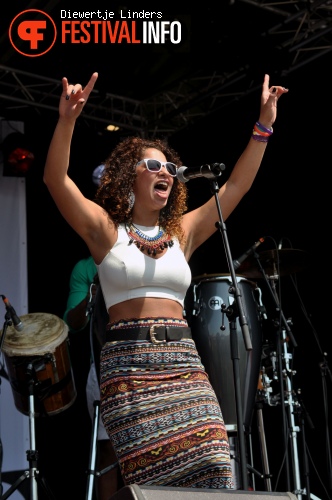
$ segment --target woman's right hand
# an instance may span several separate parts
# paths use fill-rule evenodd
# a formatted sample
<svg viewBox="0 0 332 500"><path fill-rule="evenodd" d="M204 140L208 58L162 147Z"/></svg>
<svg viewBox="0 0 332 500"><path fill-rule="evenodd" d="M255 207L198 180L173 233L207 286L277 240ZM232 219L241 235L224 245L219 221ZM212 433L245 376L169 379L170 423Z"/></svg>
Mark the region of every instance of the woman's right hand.
<svg viewBox="0 0 332 500"><path fill-rule="evenodd" d="M59 111L60 117L64 118L68 118L75 119L79 116L82 110L85 103L86 103L98 77L98 73L96 72L92 74L92 75L87 85L83 88L81 84L74 84L76 85L69 84L67 79L65 76L62 80L62 84L63 88L60 101L59 107Z"/></svg>

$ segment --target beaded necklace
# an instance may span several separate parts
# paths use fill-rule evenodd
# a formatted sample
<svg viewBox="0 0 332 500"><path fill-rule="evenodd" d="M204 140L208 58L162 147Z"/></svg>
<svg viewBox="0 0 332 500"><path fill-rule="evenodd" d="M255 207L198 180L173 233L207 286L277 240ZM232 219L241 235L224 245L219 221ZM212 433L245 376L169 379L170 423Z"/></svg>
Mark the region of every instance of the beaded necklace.
<svg viewBox="0 0 332 500"><path fill-rule="evenodd" d="M129 244L135 244L142 252L147 251L148 255L152 255L154 256L159 252L163 251L164 249L172 247L174 243L170 236L166 234L164 230L160 226L157 234L153 237L149 236L142 231L132 223L126 226L126 230L128 235L130 239Z"/></svg>

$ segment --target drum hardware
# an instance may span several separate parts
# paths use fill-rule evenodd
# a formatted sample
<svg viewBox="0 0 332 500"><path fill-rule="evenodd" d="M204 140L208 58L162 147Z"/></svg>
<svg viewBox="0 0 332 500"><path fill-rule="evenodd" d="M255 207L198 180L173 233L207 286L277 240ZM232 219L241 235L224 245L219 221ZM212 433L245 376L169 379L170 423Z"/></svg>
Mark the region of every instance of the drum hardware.
<svg viewBox="0 0 332 500"><path fill-rule="evenodd" d="M287 352L286 329L282 329L283 348L284 352L283 358L285 364L285 368L282 372L285 387L285 391L281 390L281 395L285 394L284 404L288 411L289 429L286 428L291 440L291 449L293 468L294 494L301 500L302 495L306 493L300 486L300 473L298 457L297 434L300 429L295 423L295 409L298 403L294 398L294 393L291 381L295 372L290 369L289 361L292 359L292 355ZM288 443L285 444L288 449ZM282 383L280 387L284 387Z"/></svg>
<svg viewBox="0 0 332 500"><path fill-rule="evenodd" d="M200 284L194 284L193 289L193 293L194 301L192 307L192 316L196 316L199 314L201 305L200 306L200 301L197 300L196 291L196 290L199 285Z"/></svg>
<svg viewBox="0 0 332 500"><path fill-rule="evenodd" d="M280 394L273 395L273 384L279 381L279 378L277 368L277 353L271 345L268 344L263 346L262 353L262 363L257 390L256 401L256 411L258 435L259 439L261 456L264 473L264 480L266 491L272 491L271 481L272 475L270 475L267 449L263 416L263 405L266 404L272 407L280 406ZM282 372L284 380L287 375L287 371ZM271 364L267 364L269 360ZM270 374L272 378L268 375ZM287 400L285 404L287 405ZM294 371L292 373L293 376Z"/></svg>
<svg viewBox="0 0 332 500"><path fill-rule="evenodd" d="M231 277L232 294L234 297L234 303L231 307L223 306L223 312L227 315L229 320L230 346L231 357L233 368L233 381L234 385L237 429L239 444L240 470L243 490L248 490L248 486L246 450L246 445L244 437L245 430L244 425L242 397L242 388L240 382L240 369L239 364L240 358L239 354L238 333L238 324L240 327L240 331L245 349L246 353L251 361L253 356L253 347L250 334L250 330L245 311L241 293L237 281L232 257L227 235L226 226L224 222L218 196L219 190L219 186L216 179L209 179L210 190L215 199L219 220L214 224L221 234ZM196 305L194 311L193 319L196 313ZM257 387L257 378L256 380L256 389Z"/></svg>
<svg viewBox="0 0 332 500"><path fill-rule="evenodd" d="M237 455L237 438L234 436L229 436L230 456L231 460L234 461L233 469L234 467L235 471L233 472L234 478L235 482L238 476L238 471L237 471L239 463L239 459ZM247 468L248 472L251 472L253 477L256 476L262 479L264 478L264 475L259 471L249 464L247 464ZM241 489L238 485L234 484L234 489ZM253 482L254 484L254 480L253 478Z"/></svg>
<svg viewBox="0 0 332 500"><path fill-rule="evenodd" d="M265 276L262 272L262 268L264 269L264 273L271 279L272 277L277 280L281 276L288 275L299 272L305 269L309 262L308 256L305 251L291 248L284 248L282 249L276 249L259 252L248 257L239 267L237 271L242 275L254 279L261 279ZM278 273L276 267L276 263L278 263Z"/></svg>
<svg viewBox="0 0 332 500"><path fill-rule="evenodd" d="M32 362L35 367L35 372L37 379L34 389L35 400L34 404L36 416L43 415L53 415L65 410L73 404L77 395L70 359L68 345L68 326L59 318L51 314L41 313L32 313L20 317L24 326L21 332L17 332L11 325L3 342L3 353L5 360L16 407L22 414L29 415L28 404L29 395L26 377L27 366Z"/></svg>
<svg viewBox="0 0 332 500"><path fill-rule="evenodd" d="M290 342L294 348L298 346L291 331L292 319L286 319L283 313L276 289L277 277L302 270L305 265L305 253L297 250L289 249L280 249L263 253L262 259L270 277L267 276L258 255L256 260L275 305L277 319L273 323L278 332L276 353L272 351L273 375L274 380L278 380L280 388L280 403L282 412L284 448L285 454L284 458L287 486L287 490L291 491L291 475L294 488L292 490L299 500L301 500L303 495L309 495L309 498L315 498L310 493L309 477L306 456L304 458L304 468L306 484L306 488L301 487L300 469L298 457L297 436L301 428L295 423L295 416L299 411L300 406L292 386L292 381L296 371L289 365L294 356L288 351ZM304 454L306 455L306 445L303 432L302 437ZM249 274L255 275L252 269ZM277 397L272 401L277 403ZM270 404L272 399L267 399Z"/></svg>
<svg viewBox="0 0 332 500"><path fill-rule="evenodd" d="M226 307L224 303L222 306L222 311L225 312L227 316L230 320L230 335L231 349L234 356L239 360L239 354L237 333L236 328L236 318L238 315L237 310L237 306L234 302L231 307ZM246 461L246 466L247 470L251 472L253 477L253 484L255 484L254 474L255 474L262 478L265 476L259 472L251 465ZM252 451L251 436L250 432L247 430L247 436L249 440L248 451L249 449L250 455L251 463L253 463ZM232 357L233 361L234 377L240 377L239 364L234 364L234 358ZM237 401L236 407L238 413L243 413L237 409L242 408L241 403L241 399L239 399L239 395L235 393L235 397ZM228 292L233 293L233 287L230 287ZM225 330L225 328L222 322L221 330ZM235 461L239 462L239 458L233 457ZM234 330L232 335L232 329ZM239 419L236 420L239 422ZM244 425L244 418L243 423ZM243 473L242 478L243 480Z"/></svg>
<svg viewBox="0 0 332 500"><path fill-rule="evenodd" d="M257 390L256 409L258 433L260 442L261 453L263 468L268 477L268 457L266 447L262 408L264 403L275 407L281 404L282 412L283 424L286 430L284 430L285 448L285 461L287 458L289 444L287 440L292 439L290 446L292 457L292 463L295 489L292 491L301 498L305 490L300 489L296 434L300 429L295 425L294 414L296 413L297 403L294 397L294 392L291 387L291 381L296 372L290 368L289 363L292 359L292 355L287 352L287 341L283 342L284 350L283 358L278 357L276 351L270 351L269 356L272 361L273 378L272 379L266 374L267 368L262 366ZM273 390L272 386L273 382L281 380L280 394L272 395ZM271 484L269 478L265 479L266 488L270 491ZM289 425L289 428L287 424L284 408L287 409ZM286 363L284 368L280 368L281 358ZM289 470L290 469L286 468L287 479L290 484ZM267 359L266 350L263 349L265 360ZM287 336L284 332L284 340ZM277 375L277 369L279 369L279 375Z"/></svg>
<svg viewBox="0 0 332 500"><path fill-rule="evenodd" d="M91 315L90 320L90 341L92 357L96 367L98 380L100 380L100 364L99 360L101 347L103 342L103 337L109 318L106 308L100 285L98 285L94 298L92 302L90 311ZM96 471L96 457L98 433L98 428L100 416L100 400L94 400L94 410L92 430L89 461L86 497L86 500L92 500L94 497L94 483L95 477L99 477L118 466L118 461L100 471Z"/></svg>
<svg viewBox="0 0 332 500"><path fill-rule="evenodd" d="M96 274L94 278L94 281L90 284L89 291L89 299L88 303L86 307L86 316L90 316L92 314L94 306L95 300L95 295L99 285L99 281L98 274Z"/></svg>
<svg viewBox="0 0 332 500"><path fill-rule="evenodd" d="M236 409L234 395L234 383L231 376L232 370L232 364L230 346L230 332L229 327L224 321L222 308L228 307L233 308L235 304L234 297L229 293L232 292L230 275L213 274L209 275L205 274L193 278L192 285L188 291L185 302L185 308L192 310L192 300L199 305L199 312L191 318L191 326L195 343L220 404L227 430L231 432L237 432L237 426ZM241 276L237 276L236 280L243 299L251 335L253 350L248 352L246 351L239 325L237 331L241 359L240 364L243 402L244 428L250 427L261 364L262 336L262 312L261 293L257 293L257 284Z"/></svg>
<svg viewBox="0 0 332 500"><path fill-rule="evenodd" d="M193 337L203 364L207 372L220 404L229 438L233 437L238 432L236 406L234 391L234 380L232 376L231 341L230 324L225 323L223 316L226 312L222 310L227 308L234 313L235 301L233 294L231 275L209 274L194 277L185 302L185 308L192 312L192 301L200 306L197 314L191 318L191 326ZM250 330L253 349L247 353L245 348L241 331L237 322L237 336L240 355L240 378L242 387L243 407L243 429L249 429L254 407L261 360L262 336L261 324L263 320L262 312L261 293L257 293L257 284L241 276L237 276L236 280L242 296Z"/></svg>
<svg viewBox="0 0 332 500"><path fill-rule="evenodd" d="M279 261L279 253L283 252L283 255L291 255L294 257L300 251L294 250L295 253L284 253L286 249L281 250L263 252L266 258L265 263L269 272L270 276L267 275L261 261L261 254L256 253L254 256L258 267L260 270L260 278L263 278L265 282L276 307L278 322L280 322L287 331L288 337L292 342L293 346L297 348L297 344L289 325L291 321L286 319L279 303L278 295L276 289L276 283L282 274L289 274L290 270L294 273L296 269L302 269L299 264L291 266L288 261L288 267L281 269L281 265ZM257 267L255 272L252 268L250 274L257 276ZM272 260L272 256L274 256L276 260ZM302 255L307 255L304 251Z"/></svg>
<svg viewBox="0 0 332 500"><path fill-rule="evenodd" d="M27 452L27 457L29 464L29 470L25 471L12 486L8 489L4 495L0 497L0 500L4 500L10 497L12 493L14 493L26 479L30 479L30 496L31 500L38 500L38 483L42 486L44 491L48 499L55 500L55 498L44 478L40 474L38 468L38 451L36 450L35 427L35 420L34 401L35 397L34 392L35 381L37 380L35 367L33 361L27 365L26 371L29 394L29 430L30 448Z"/></svg>
<svg viewBox="0 0 332 500"><path fill-rule="evenodd" d="M100 355L102 347L106 341L106 337L105 333L109 322L109 316L106 307L101 287L98 284L96 290L92 304L90 320L90 345L92 357L94 363L96 368L98 379L100 382Z"/></svg>
<svg viewBox="0 0 332 500"><path fill-rule="evenodd" d="M38 492L37 485L40 484L43 488L44 492L49 500L55 500L55 498L44 478L40 474L38 468L38 451L36 450L35 427L35 422L34 399L35 399L34 390L35 384L37 380L36 371L36 365L40 364L40 359L29 362L26 367L26 375L29 398L28 396L29 409L28 413L29 417L29 434L30 446L28 451L27 449L27 457L29 464L29 470L26 470L17 480L0 498L0 500L4 500L10 497L12 493L14 493L26 479L30 479L30 490L31 500L38 500ZM5 342L5 335L7 330L7 326L12 326L11 321L6 313L5 323L2 332L1 347L2 349Z"/></svg>
<svg viewBox="0 0 332 500"><path fill-rule="evenodd" d="M298 391L298 404L296 408L296 412L300 421L300 430L302 438L302 449L305 450L303 454L303 467L305 480L306 484L305 493L309 499L312 498L319 500L316 496L311 494L309 477L310 475L308 457L306 450L305 425L305 419L308 424L310 429L314 429L314 425L311 419L309 414L306 409L302 400L300 397L301 391Z"/></svg>
<svg viewBox="0 0 332 500"><path fill-rule="evenodd" d="M291 391L291 380L288 376L289 371L289 361L293 356L287 351L290 338L292 341L293 347L298 346L290 329L291 320L287 320L284 315L279 300L276 288L276 280L271 280L265 279L276 307L276 317L279 319L275 321L275 325L278 330L276 357L280 392L280 400L282 412L282 421L283 437L285 456L285 468L287 487L291 492L291 468L293 473L294 494L298 495L298 500L301 500L303 492L300 487L300 476L298 463L298 453L296 437L297 428L295 426L293 410L293 401ZM273 267L276 275L276 269L280 270L279 262L274 262ZM292 439L292 445L289 450L289 435ZM286 410L286 406L288 406L289 419L287 421ZM282 369L285 361L286 370ZM289 456L291 454L291 462Z"/></svg>
<svg viewBox="0 0 332 500"><path fill-rule="evenodd" d="M264 422L263 417L262 406L261 402L257 404L256 412L257 414L257 424L260 446L261 454L262 458L262 462L264 473L263 477L264 479L266 491L272 491L272 487L271 482L272 475L270 474L268 458L267 448L265 436Z"/></svg>
<svg viewBox="0 0 332 500"><path fill-rule="evenodd" d="M94 407L93 430L91 438L90 452L88 474L86 500L92 500L94 493L94 479L96 475L96 471L95 467L96 463L97 445L98 424L99 420L100 405L100 401L94 401Z"/></svg>
<svg viewBox="0 0 332 500"><path fill-rule="evenodd" d="M279 395L272 396L273 390L272 384L278 380L277 365L277 354L275 350L269 345L264 345L262 351L261 364L261 368L260 372L256 398L256 402L264 402L270 406L276 406L279 402ZM271 364L267 364L269 360ZM273 376L270 378L269 374Z"/></svg>
<svg viewBox="0 0 332 500"><path fill-rule="evenodd" d="M263 401L267 403L268 405L273 406L271 395L273 391L273 389L271 385L272 380L270 379L266 373L266 370L264 366L263 366L261 370L260 375L259 382L257 390L257 401Z"/></svg>
<svg viewBox="0 0 332 500"><path fill-rule="evenodd" d="M98 433L98 425L100 414L100 401L96 400L94 403L93 429L91 438L91 442L89 462L89 467L87 472L88 476L86 497L84 498L87 500L92 500L94 497L94 489L93 491L94 479L95 477L99 477L113 469L118 466L118 462L116 462L103 469L100 471L96 471L95 465L96 463L97 439Z"/></svg>
<svg viewBox="0 0 332 500"><path fill-rule="evenodd" d="M285 410L286 406L285 389L284 384L288 384L289 378L283 369L283 359L281 349L283 344L285 361L288 363L290 357L286 351L288 342L286 339L292 339L294 348L297 344L291 331L289 324L284 315L279 301L276 289L276 276L281 276L281 267L279 261L274 259L271 264L271 256L278 258L279 253L283 250L279 250L275 252L268 252L268 261L265 259L265 265L273 278L269 279L260 260L260 255L256 255L256 261L261 274L265 281L268 289L275 305L278 320L275 322L275 326L281 329L277 343L276 358L277 374L280 385L280 400L282 411L282 422L283 438L285 454L284 462L286 477L287 490L291 492L289 449L288 436L289 438L289 429ZM293 447L291 448L294 480L295 491L299 494L299 473L297 465L298 461L296 442L293 442ZM292 408L292 400L287 389L288 399L288 409ZM294 427L292 425L293 433L292 435L294 439ZM283 340L279 337L283 334ZM282 272L285 273L284 269Z"/></svg>

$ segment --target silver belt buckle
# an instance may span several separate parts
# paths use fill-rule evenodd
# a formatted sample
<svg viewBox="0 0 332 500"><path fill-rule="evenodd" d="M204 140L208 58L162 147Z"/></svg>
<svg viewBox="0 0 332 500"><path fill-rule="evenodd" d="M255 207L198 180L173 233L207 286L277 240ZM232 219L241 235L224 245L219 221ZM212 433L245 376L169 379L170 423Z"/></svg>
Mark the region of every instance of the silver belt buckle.
<svg viewBox="0 0 332 500"><path fill-rule="evenodd" d="M155 324L153 324L150 328L149 330L150 338L153 344L165 343L167 341L165 340L158 340L156 337L155 327L159 326Z"/></svg>

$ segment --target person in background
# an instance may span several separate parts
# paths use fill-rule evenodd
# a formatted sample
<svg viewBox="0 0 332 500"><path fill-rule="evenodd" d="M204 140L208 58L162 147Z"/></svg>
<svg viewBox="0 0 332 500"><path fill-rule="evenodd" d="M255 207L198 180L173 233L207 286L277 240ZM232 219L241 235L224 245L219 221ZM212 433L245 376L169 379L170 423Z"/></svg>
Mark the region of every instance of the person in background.
<svg viewBox="0 0 332 500"><path fill-rule="evenodd" d="M86 395L88 411L92 420L94 416L94 402L100 400L99 377L97 372L99 368L100 340L102 333L96 329L106 327L108 317L104 303L96 302L96 294L99 284L96 266L91 256L78 261L72 270L69 282L69 294L67 300L66 308L63 318L68 326L70 334L78 334L84 330L89 329L91 352L91 363L86 383ZM97 451L96 470L103 473L95 478L97 500L106 500L123 485L121 479L114 450L101 419L99 417L97 440ZM92 177L94 183L98 185L103 168L102 164L94 170ZM109 468L109 471L101 472Z"/></svg>
<svg viewBox="0 0 332 500"><path fill-rule="evenodd" d="M178 154L165 140L130 137L123 139L113 150L107 159L95 202L87 199L68 175L71 143L76 121L97 81L98 74L94 72L85 88L80 84L71 85L65 77L59 105L59 117L49 148L44 171L44 182L64 218L85 242L96 264L109 319L100 356L100 387L102 420L115 449L125 484L202 488L233 488L228 437L219 403L200 359L187 322L183 316L184 297L191 282L191 271L188 262L195 250L217 231L218 211L214 197L194 210L187 211L187 187L176 175L182 163ZM276 118L277 102L288 90L280 86L269 86L269 76L265 75L262 86L260 111L247 145L218 194L221 211L225 221L250 188L260 167Z"/></svg>

